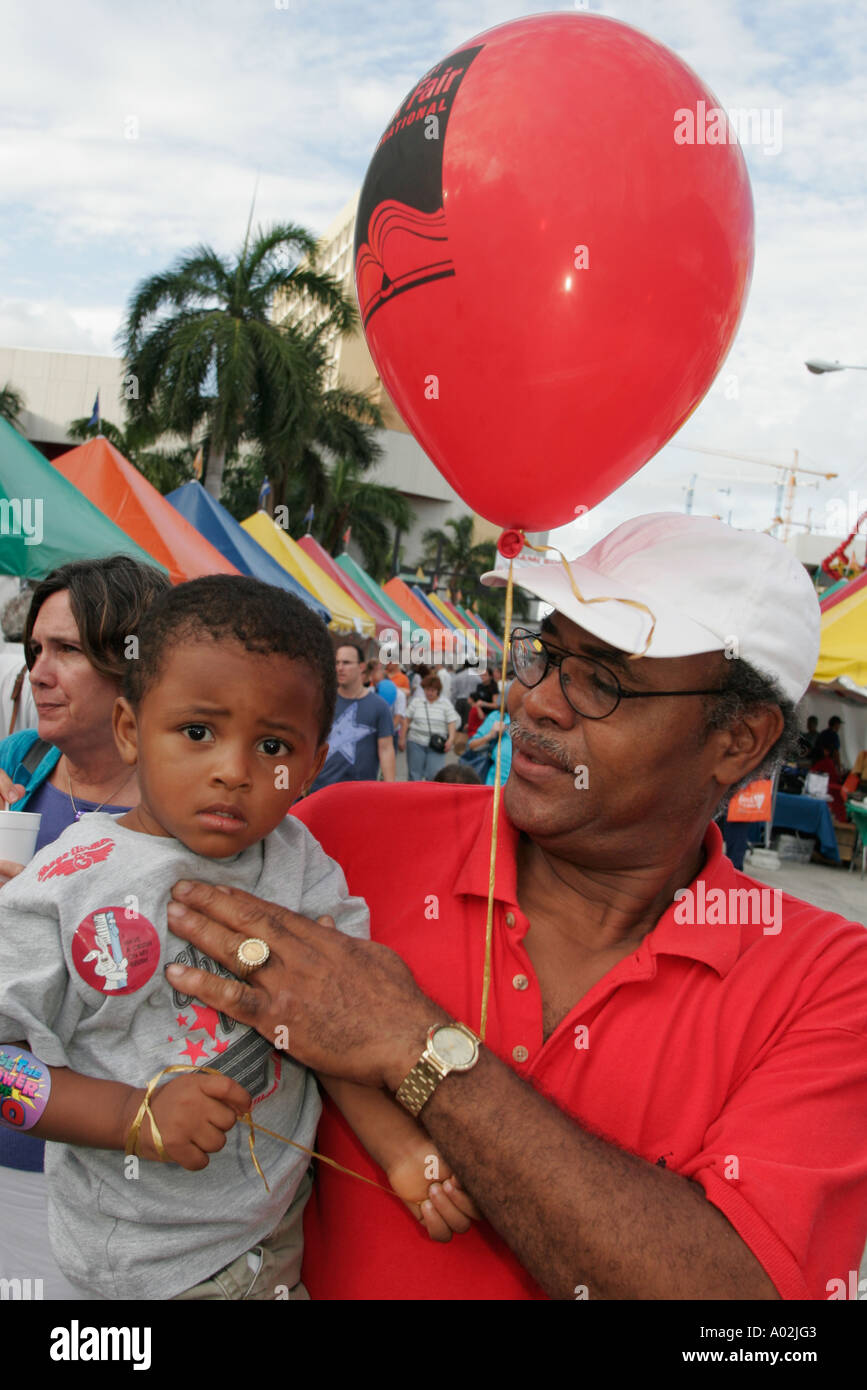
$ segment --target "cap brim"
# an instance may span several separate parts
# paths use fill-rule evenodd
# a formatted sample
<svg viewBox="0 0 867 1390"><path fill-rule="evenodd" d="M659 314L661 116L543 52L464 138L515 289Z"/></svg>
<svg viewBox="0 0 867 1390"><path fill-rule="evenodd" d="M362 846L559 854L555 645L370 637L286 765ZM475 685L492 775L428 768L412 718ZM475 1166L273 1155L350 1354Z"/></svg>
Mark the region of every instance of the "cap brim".
<svg viewBox="0 0 867 1390"><path fill-rule="evenodd" d="M647 595L623 585L583 564L578 560L565 565L562 561L513 565L513 583L552 607L568 619L613 647L631 654L660 658L674 658L724 649L725 643L719 636L667 605L649 601ZM507 575L498 571L490 571L482 575L481 582L490 587L505 587Z"/></svg>

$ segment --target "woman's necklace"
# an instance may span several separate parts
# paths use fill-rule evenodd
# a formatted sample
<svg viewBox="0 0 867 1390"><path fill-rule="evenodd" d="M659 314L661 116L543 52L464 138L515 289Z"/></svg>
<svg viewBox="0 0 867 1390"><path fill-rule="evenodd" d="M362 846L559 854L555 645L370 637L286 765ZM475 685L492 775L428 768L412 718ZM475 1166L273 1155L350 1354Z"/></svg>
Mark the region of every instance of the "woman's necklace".
<svg viewBox="0 0 867 1390"><path fill-rule="evenodd" d="M106 805L111 804L115 804L114 799L130 779L132 772L128 771L123 780L103 802L95 808L94 814L99 811ZM91 814L91 812L83 812L78 809L75 801L72 789L71 778L67 766L66 773L67 779L68 793L74 814L75 822L79 821L84 814Z"/></svg>

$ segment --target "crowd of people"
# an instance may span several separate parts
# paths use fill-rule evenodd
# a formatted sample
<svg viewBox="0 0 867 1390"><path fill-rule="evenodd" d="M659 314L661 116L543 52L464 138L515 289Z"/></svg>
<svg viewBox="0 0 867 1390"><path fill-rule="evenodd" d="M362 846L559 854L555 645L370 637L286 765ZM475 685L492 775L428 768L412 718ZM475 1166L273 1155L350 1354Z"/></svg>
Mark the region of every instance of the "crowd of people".
<svg viewBox="0 0 867 1390"><path fill-rule="evenodd" d="M497 671L382 668L351 640L336 645L304 603L249 578L219 575L171 587L163 574L124 557L63 566L35 588L21 632L38 724L0 737L0 800L42 814L36 854L28 863L0 859L0 1051L6 1089L0 1109L0 1280L37 1275L48 1299L573 1299L642 1299L825 1299L864 1251L867 1160L864 927L782 893L773 930L755 908L759 885L733 868L713 820L725 795L766 775L788 756L819 646L819 605L804 569L774 540L697 517L637 517L571 564L568 591L559 562L515 567L515 582L554 611L512 645L515 679L502 720ZM492 874L493 800L483 787L425 787L454 767L487 783L497 741L505 784ZM726 660L732 609L743 613L743 660ZM636 652L636 613L654 617ZM411 785L394 787L403 748ZM747 604L761 579L769 605ZM309 1173L312 1148L332 1160ZM592 588L620 599L583 601Z"/></svg>
<svg viewBox="0 0 867 1390"><path fill-rule="evenodd" d="M508 732L509 718L499 719L500 685L496 669L466 663L455 669L417 664L404 669L395 662L384 663L375 657L366 660L362 643L348 639L336 645L335 662L338 695L334 720L328 734L329 756L311 788L311 793L338 782L401 780L494 783L493 757L499 732L503 728L501 778L508 776L511 752ZM397 759L396 752L406 753L405 770ZM452 761L447 757L451 752L460 755ZM506 693L511 683L511 671L506 682Z"/></svg>

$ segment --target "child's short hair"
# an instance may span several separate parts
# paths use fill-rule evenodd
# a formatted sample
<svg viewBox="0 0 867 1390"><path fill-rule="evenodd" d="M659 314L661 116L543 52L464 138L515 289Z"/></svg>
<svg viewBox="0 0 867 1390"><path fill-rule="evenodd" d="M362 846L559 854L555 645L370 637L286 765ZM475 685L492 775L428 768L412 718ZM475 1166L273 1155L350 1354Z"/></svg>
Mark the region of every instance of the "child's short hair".
<svg viewBox="0 0 867 1390"><path fill-rule="evenodd" d="M266 655L277 653L308 664L320 687L319 743L326 739L333 720L336 698L336 678L332 646L327 630L320 618L295 595L247 576L211 575L183 583L163 594L144 615L138 633L138 657L128 661L124 677L124 694L135 710L158 678L168 646L176 642L203 638L236 640L249 651Z"/></svg>
<svg viewBox="0 0 867 1390"><path fill-rule="evenodd" d="M432 781L453 784L481 785L481 779L475 770L467 764L459 762L443 765L443 767L434 775Z"/></svg>

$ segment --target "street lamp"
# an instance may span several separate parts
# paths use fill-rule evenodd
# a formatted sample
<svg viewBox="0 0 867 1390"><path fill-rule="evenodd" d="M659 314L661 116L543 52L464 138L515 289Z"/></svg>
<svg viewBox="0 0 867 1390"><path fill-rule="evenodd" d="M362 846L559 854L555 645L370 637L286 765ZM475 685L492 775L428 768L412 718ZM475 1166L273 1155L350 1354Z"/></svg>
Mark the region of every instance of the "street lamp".
<svg viewBox="0 0 867 1390"><path fill-rule="evenodd" d="M837 362L832 362L822 359L812 359L804 363L810 373L821 374L829 372L834 372L846 369L867 370L867 366L852 364L844 364Z"/></svg>

